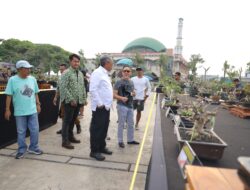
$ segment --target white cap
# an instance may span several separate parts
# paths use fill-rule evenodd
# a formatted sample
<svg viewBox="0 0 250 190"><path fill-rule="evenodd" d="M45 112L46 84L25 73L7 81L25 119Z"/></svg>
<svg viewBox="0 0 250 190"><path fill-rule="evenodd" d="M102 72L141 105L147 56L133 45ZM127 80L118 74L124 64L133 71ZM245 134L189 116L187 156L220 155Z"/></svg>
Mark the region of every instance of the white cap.
<svg viewBox="0 0 250 190"><path fill-rule="evenodd" d="M17 69L22 68L31 68L34 66L30 65L31 64L27 61L23 60L20 60L16 63L16 67Z"/></svg>

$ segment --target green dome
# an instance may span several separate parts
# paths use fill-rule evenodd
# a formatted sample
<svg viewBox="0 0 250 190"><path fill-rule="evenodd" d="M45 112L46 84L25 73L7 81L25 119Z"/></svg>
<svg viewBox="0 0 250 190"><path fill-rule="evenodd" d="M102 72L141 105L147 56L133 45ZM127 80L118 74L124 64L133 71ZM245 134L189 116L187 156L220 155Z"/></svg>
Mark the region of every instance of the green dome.
<svg viewBox="0 0 250 190"><path fill-rule="evenodd" d="M146 37L142 37L144 38L139 38L131 42L126 46L122 52L127 52L133 49L140 48L146 48L151 50L155 52L159 52L166 51L166 47L159 41L155 39Z"/></svg>

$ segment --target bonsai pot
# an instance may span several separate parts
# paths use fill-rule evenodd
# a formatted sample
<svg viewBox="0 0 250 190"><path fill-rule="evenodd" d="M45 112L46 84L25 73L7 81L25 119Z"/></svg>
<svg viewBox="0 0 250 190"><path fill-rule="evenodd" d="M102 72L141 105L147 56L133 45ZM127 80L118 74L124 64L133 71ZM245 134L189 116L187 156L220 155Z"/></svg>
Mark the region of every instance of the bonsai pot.
<svg viewBox="0 0 250 190"><path fill-rule="evenodd" d="M225 102L226 104L231 105L236 104L236 102L235 101L231 101L229 100Z"/></svg>
<svg viewBox="0 0 250 190"><path fill-rule="evenodd" d="M195 97L198 93L198 92L197 88L193 87L190 87L190 91L189 92L191 97Z"/></svg>
<svg viewBox="0 0 250 190"><path fill-rule="evenodd" d="M200 93L200 96L205 98L205 97L209 98L211 94L209 93Z"/></svg>
<svg viewBox="0 0 250 190"><path fill-rule="evenodd" d="M176 135L177 135L177 139L179 143L179 146L181 149L185 141L188 141L191 146L199 158L201 158L211 160L218 160L222 158L224 150L227 146L227 145L215 132L211 131L212 138L205 138L200 140L196 140L190 141L191 135L187 135L186 132L187 131L192 131L192 129L184 128L177 128Z"/></svg>
<svg viewBox="0 0 250 190"><path fill-rule="evenodd" d="M220 98L220 96L216 95L212 96L211 98L213 102L219 102Z"/></svg>
<svg viewBox="0 0 250 190"><path fill-rule="evenodd" d="M156 87L156 93L163 93L163 89L162 91L163 85L158 85L160 86Z"/></svg>
<svg viewBox="0 0 250 190"><path fill-rule="evenodd" d="M181 117L182 123L185 125L182 127L191 128L192 128L194 124L195 123L186 117L182 116Z"/></svg>

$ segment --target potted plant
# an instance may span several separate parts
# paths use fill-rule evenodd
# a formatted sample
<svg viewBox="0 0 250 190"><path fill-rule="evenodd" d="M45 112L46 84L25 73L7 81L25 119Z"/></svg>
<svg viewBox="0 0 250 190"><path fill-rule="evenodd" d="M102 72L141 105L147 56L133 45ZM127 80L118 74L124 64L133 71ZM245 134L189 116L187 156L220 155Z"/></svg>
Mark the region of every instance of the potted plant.
<svg viewBox="0 0 250 190"><path fill-rule="evenodd" d="M221 159L225 148L227 145L214 131L214 130L216 111L210 112L211 111L206 111L206 106L205 104L200 102L201 103L194 103L192 108L194 113L193 116L194 125L192 129L184 128L177 128L176 130L177 138L180 146L181 148L184 143L184 141L188 141L191 146L199 157L202 158L208 159L215 160Z"/></svg>
<svg viewBox="0 0 250 190"><path fill-rule="evenodd" d="M181 92L181 88L177 82L173 79L169 77L165 76L162 81L163 86L162 90L165 96L165 107L170 107L175 114L177 113L177 109L181 106L178 103L179 101L177 97L177 95Z"/></svg>
<svg viewBox="0 0 250 190"><path fill-rule="evenodd" d="M249 84L245 86L243 90L243 92L245 96L245 97L240 100L240 104L245 107L250 108L250 84Z"/></svg>
<svg viewBox="0 0 250 190"><path fill-rule="evenodd" d="M180 115L182 122L185 125L182 127L191 128L192 128L194 124L193 119L193 113L194 113L191 107L190 109L190 106L183 106L182 108L178 110L178 114Z"/></svg>

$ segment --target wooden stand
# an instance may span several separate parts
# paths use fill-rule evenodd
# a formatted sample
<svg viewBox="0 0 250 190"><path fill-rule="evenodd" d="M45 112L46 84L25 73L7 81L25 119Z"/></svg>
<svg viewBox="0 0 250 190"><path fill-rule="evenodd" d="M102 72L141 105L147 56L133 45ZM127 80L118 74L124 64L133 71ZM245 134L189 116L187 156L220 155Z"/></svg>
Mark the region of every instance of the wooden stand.
<svg viewBox="0 0 250 190"><path fill-rule="evenodd" d="M204 189L213 190L250 190L250 187L245 184L238 175L237 170L233 169L216 168L208 167L204 167L187 165L186 168L187 179L186 190L206 190Z"/></svg>
<svg viewBox="0 0 250 190"><path fill-rule="evenodd" d="M234 107L234 105L223 103L221 103L222 108L227 109L225 110L229 110L229 109Z"/></svg>
<svg viewBox="0 0 250 190"><path fill-rule="evenodd" d="M232 113L232 114L241 118L243 118L250 117L250 108L248 108L241 106L235 106L232 108L230 108L230 113Z"/></svg>

